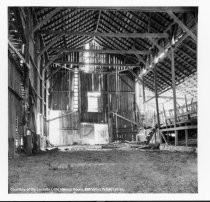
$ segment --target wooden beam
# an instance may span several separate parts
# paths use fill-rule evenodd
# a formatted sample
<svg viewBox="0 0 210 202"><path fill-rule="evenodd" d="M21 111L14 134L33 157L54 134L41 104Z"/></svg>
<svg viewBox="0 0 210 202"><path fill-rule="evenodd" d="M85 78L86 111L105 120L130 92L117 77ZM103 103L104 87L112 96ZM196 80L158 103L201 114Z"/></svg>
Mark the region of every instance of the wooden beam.
<svg viewBox="0 0 210 202"><path fill-rule="evenodd" d="M48 122L61 118L76 112L77 111L69 111L71 112L67 112L66 114L50 119L46 120Z"/></svg>
<svg viewBox="0 0 210 202"><path fill-rule="evenodd" d="M53 56L53 58L49 60L47 64L45 65L44 70L46 70L50 65L54 63L54 62L59 56L63 54L63 52L59 52L57 55Z"/></svg>
<svg viewBox="0 0 210 202"><path fill-rule="evenodd" d="M142 82L142 78L141 80L138 76L133 70L129 69L127 70L138 80L136 81L141 83Z"/></svg>
<svg viewBox="0 0 210 202"><path fill-rule="evenodd" d="M106 19L109 19L111 17L113 19L115 18L110 16L111 15L108 15L104 12L103 11L103 16L106 16L104 17L106 18L103 17L103 21L101 21L102 27L101 25L100 30L103 30L105 32L110 32L108 31L112 32L114 30L118 30L118 25L120 24L114 21L110 21ZM111 42L112 44L112 41L116 41L118 45L122 46L122 45L127 48L127 43L132 43L134 42L130 40L132 39L127 39L121 40L121 38L115 38L109 39L111 38L105 38L106 41L111 40ZM130 24L128 24L126 28L126 26L120 31L127 33L125 32L130 32L130 29L128 27L130 27ZM141 40L142 43L146 44L146 46L142 46L142 44L140 43L137 44L144 48L148 46L148 45L149 44L144 41L146 40ZM131 28L133 31L133 29L136 30L135 28ZM144 31L147 32L147 30Z"/></svg>
<svg viewBox="0 0 210 202"><path fill-rule="evenodd" d="M20 94L18 93L9 86L8 85L8 90L12 93L17 97L17 99L22 100L24 99L20 96L22 95L18 95Z"/></svg>
<svg viewBox="0 0 210 202"><path fill-rule="evenodd" d="M138 126L141 126L139 123L132 121L116 113L112 111L110 111L110 112L119 117L125 120Z"/></svg>
<svg viewBox="0 0 210 202"><path fill-rule="evenodd" d="M118 87L119 82L119 78L117 77L119 77L117 72L117 68L116 68L115 83L115 87L116 87L115 91L116 101L116 111L118 114L118 109L119 95L119 91L118 93L119 89L118 90L119 85ZM119 117L115 116L115 121L116 135L115 139L118 139L118 136L117 138L118 134L118 118Z"/></svg>
<svg viewBox="0 0 210 202"><path fill-rule="evenodd" d="M46 77L46 81L47 80L57 73L62 67L63 66L59 66L56 70L53 71L50 75Z"/></svg>
<svg viewBox="0 0 210 202"><path fill-rule="evenodd" d="M33 30L32 33L33 33L37 30L44 24L48 21L57 13L64 8L60 7L58 7L56 8L50 13L38 24L36 26Z"/></svg>
<svg viewBox="0 0 210 202"><path fill-rule="evenodd" d="M162 99L170 99L170 100L174 98L171 96L159 96L159 95L158 93L158 97ZM155 96L146 96L151 99L147 100L148 101L155 98ZM183 100L185 99L181 97L176 97L176 99Z"/></svg>
<svg viewBox="0 0 210 202"><path fill-rule="evenodd" d="M26 63L26 61L24 57L13 45L10 41L11 40L8 40L8 44L11 49L15 52L20 59L21 61L22 59L23 63L25 63L28 69L30 69L29 63Z"/></svg>
<svg viewBox="0 0 210 202"><path fill-rule="evenodd" d="M191 48L190 46L185 43L183 43L182 46L184 46L191 51L196 54L197 54L197 53L196 49Z"/></svg>
<svg viewBox="0 0 210 202"><path fill-rule="evenodd" d="M157 41L153 39L150 39L150 40L153 44L155 46L160 50L158 51L162 51L160 52L164 51L164 48L163 47L159 45Z"/></svg>
<svg viewBox="0 0 210 202"><path fill-rule="evenodd" d="M135 53L135 55L138 59L139 63L142 62L145 66L146 64L146 63L142 57L138 54Z"/></svg>
<svg viewBox="0 0 210 202"><path fill-rule="evenodd" d="M77 62L61 61L53 61L56 59L54 59L51 64L53 63L58 64L64 64L75 65L86 66L84 65L95 66L109 66L124 67L137 67L140 65L138 64L117 64L101 63L93 63Z"/></svg>
<svg viewBox="0 0 210 202"><path fill-rule="evenodd" d="M51 30L40 30L39 33L46 34L56 34L60 35L61 34L70 35L85 36L89 36L94 37L92 36L99 37L107 37L124 38L168 38L168 34L166 33L114 33L108 32L110 33L88 32L79 32L69 31L61 30L63 31Z"/></svg>
<svg viewBox="0 0 210 202"><path fill-rule="evenodd" d="M132 50L118 50L104 49L100 50L96 49L89 49L87 50L83 49L79 49L63 48L51 48L51 50L55 50L65 52L69 52L67 53L74 52L84 52L82 53L87 52L95 53L106 54L138 54L145 55L150 54L150 51L145 50L147 51L134 50L130 49Z"/></svg>
<svg viewBox="0 0 210 202"><path fill-rule="evenodd" d="M181 53L191 60L195 61L196 63L196 58L194 58L188 54L187 55L186 51L183 51L180 47L176 49L178 50L177 51L181 52Z"/></svg>
<svg viewBox="0 0 210 202"><path fill-rule="evenodd" d="M175 42L174 49L174 50L179 47L184 40L189 36L186 32L183 37L182 35L182 37L176 44ZM170 57L170 55L169 50L165 55L165 57ZM143 75L146 76L153 68L153 67L149 69L146 74ZM170 44L165 48L170 48L171 50L171 45ZM196 25L192 28L193 31L194 29L195 31Z"/></svg>
<svg viewBox="0 0 210 202"><path fill-rule="evenodd" d="M197 129L197 125L191 125L187 126L182 126L171 128L160 129L161 132L171 131L175 131L189 129L187 130L192 129Z"/></svg>
<svg viewBox="0 0 210 202"><path fill-rule="evenodd" d="M145 79L146 78L142 77L142 94L144 107L144 113L145 111L145 103L146 99L145 94Z"/></svg>
<svg viewBox="0 0 210 202"><path fill-rule="evenodd" d="M134 90L132 86L125 80L124 80L122 76L124 76L122 74L118 74L120 79L121 79L121 81L127 85L131 90Z"/></svg>
<svg viewBox="0 0 210 202"><path fill-rule="evenodd" d="M158 95L157 90L158 92L157 87L157 72L156 68L157 68L156 66L153 70L154 74L154 83L155 95L156 107L157 119L158 129L160 129L160 123L159 110Z"/></svg>
<svg viewBox="0 0 210 202"><path fill-rule="evenodd" d="M26 32L25 34L26 29L25 31L26 25L26 16L23 8L21 7L18 8L21 21L22 26L23 28L25 38L26 36Z"/></svg>
<svg viewBox="0 0 210 202"><path fill-rule="evenodd" d="M132 66L125 69L121 70L120 70L116 73L119 73L124 72L134 68L137 66Z"/></svg>
<svg viewBox="0 0 210 202"><path fill-rule="evenodd" d="M140 6L142 7L138 6L134 7L133 6L125 7L120 6L118 7L113 6L111 7L92 7L86 6L88 7L68 7L68 9L72 9L89 10L96 10L119 11L130 11L147 12L165 12L169 11L181 13L190 12L197 12L198 8L199 7L193 6L194 7L180 6L182 7L176 6L172 7L162 6Z"/></svg>
<svg viewBox="0 0 210 202"><path fill-rule="evenodd" d="M186 25L185 26L181 20L179 20L179 18L171 11L169 11L167 12L172 19L180 26L183 30L184 31L190 36L191 36L194 41L197 41L197 37Z"/></svg>
<svg viewBox="0 0 210 202"><path fill-rule="evenodd" d="M174 49L172 46L171 51L171 65L172 81L172 85L173 97L174 113L174 128L176 128L177 118L176 98L176 85L175 81L176 83L175 78L175 66L174 53ZM179 145L178 144L178 131L175 130L175 146Z"/></svg>
<svg viewBox="0 0 210 202"><path fill-rule="evenodd" d="M98 28L101 15L101 10L99 10L99 13L97 22L95 32L97 32Z"/></svg>
<svg viewBox="0 0 210 202"><path fill-rule="evenodd" d="M38 23L37 15L35 11L35 9L33 6L32 11L35 18L36 23ZM45 42L43 38L43 35L40 35L39 39L40 37L40 43L45 46ZM46 60L49 60L49 56L47 52L44 54L47 56L44 56L48 59ZM32 33L32 35L33 35L33 34Z"/></svg>
<svg viewBox="0 0 210 202"><path fill-rule="evenodd" d="M159 136L160 136L160 132L159 131L160 127L160 123L159 110L158 95L157 90L158 92L157 87L157 72L156 68L158 67L155 66L153 70L154 76L154 84L155 94L156 108L157 120L158 130ZM160 143L162 143L162 141L161 136L160 139ZM155 134L156 136L156 133Z"/></svg>
<svg viewBox="0 0 210 202"><path fill-rule="evenodd" d="M56 29L61 27L61 25L65 24L65 23L70 21L68 20L73 20L77 18L78 16L78 14L76 15L74 15L76 11L77 10L73 10L75 11L69 12L66 14L62 13L62 19L58 21L57 22L56 24L55 21L52 20L46 24L42 26L42 29L45 29L50 26L51 29ZM53 18L57 16L58 15L54 15L54 17ZM81 12L79 13L80 15L81 13ZM82 17L81 15L80 17ZM73 16L75 17L72 17Z"/></svg>
<svg viewBox="0 0 210 202"><path fill-rule="evenodd" d="M62 34L57 36L49 43L49 44L42 49L38 55L38 57L42 56L44 53L46 51L55 43L60 39L62 39L60 38L64 35Z"/></svg>

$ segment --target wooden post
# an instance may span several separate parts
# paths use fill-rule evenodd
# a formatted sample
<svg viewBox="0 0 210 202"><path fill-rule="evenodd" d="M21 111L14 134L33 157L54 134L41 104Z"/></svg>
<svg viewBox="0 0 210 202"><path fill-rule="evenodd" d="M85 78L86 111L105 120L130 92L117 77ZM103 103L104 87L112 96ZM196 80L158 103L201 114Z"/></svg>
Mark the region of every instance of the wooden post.
<svg viewBox="0 0 210 202"><path fill-rule="evenodd" d="M188 129L185 129L185 143L187 147L188 145Z"/></svg>
<svg viewBox="0 0 210 202"><path fill-rule="evenodd" d="M44 100L45 95L44 97L45 91L45 84L44 86L45 80L45 71L46 70L42 69L42 79L43 77L42 84L42 136L44 136L44 131L45 117L45 102L44 104L45 98Z"/></svg>
<svg viewBox="0 0 210 202"><path fill-rule="evenodd" d="M176 90L175 71L174 56L174 49L172 45L171 52L171 63L172 69L171 67L172 77L172 85L173 97L174 113L174 121L175 137L175 146L179 145L178 144L178 131L176 129L177 118L176 99Z"/></svg>
<svg viewBox="0 0 210 202"><path fill-rule="evenodd" d="M25 135L25 147L27 154L31 155L30 154L32 153L32 149L31 144L32 146L31 137L31 133L29 132L30 122L29 123L30 116L28 112L29 102L29 76L30 66L27 67L29 67L26 72L25 81L25 116L27 121L26 122L24 133ZM30 43L31 37L30 39L31 21L31 15L30 10L31 9L27 8L26 28L25 31L26 37L25 35L26 41L25 58L26 64L29 64L30 58Z"/></svg>
<svg viewBox="0 0 210 202"><path fill-rule="evenodd" d="M30 24L31 20L29 8L27 10L26 30L25 34L26 32L26 39L25 56L25 60L27 64L29 64L30 58L29 48L30 44L30 30L31 26ZM25 106L28 106L29 104L29 73L30 69L27 69L25 80ZM26 126L28 127L29 122L27 122ZM27 129L25 132L25 135L27 135ZM24 115L27 116L27 113Z"/></svg>
<svg viewBox="0 0 210 202"><path fill-rule="evenodd" d="M116 71L116 112L118 112L118 77L117 68L115 65ZM115 127L116 125L116 139L118 136L118 118L119 117L115 116L116 122ZM114 62L115 64L115 59Z"/></svg>
<svg viewBox="0 0 210 202"><path fill-rule="evenodd" d="M157 120L158 128L158 134L160 139L160 143L162 143L162 138L159 133L160 128L160 124L159 109L158 99L157 86L157 74L156 65L153 70L154 75L154 79L155 93L156 107Z"/></svg>
<svg viewBox="0 0 210 202"><path fill-rule="evenodd" d="M185 129L185 143L187 147L188 145L188 129ZM188 112L188 109L187 98L185 94L185 100L186 108L186 112ZM187 116L189 120L189 115L187 115Z"/></svg>
<svg viewBox="0 0 210 202"><path fill-rule="evenodd" d="M146 104L145 91L145 82L144 84L145 80L143 75L142 81L142 85L143 97L143 103L144 117L144 122L142 123L145 123L145 126L147 122L146 117L147 117L146 112Z"/></svg>
<svg viewBox="0 0 210 202"><path fill-rule="evenodd" d="M110 92L109 85L109 74L107 74L107 104L108 102L107 110L108 114L107 112L108 116L107 114L108 118L108 123L109 137L109 142L111 143L113 141L112 126L112 119L110 111L110 95L109 90Z"/></svg>
<svg viewBox="0 0 210 202"><path fill-rule="evenodd" d="M166 119L166 115L164 105L163 103L163 110L165 121L166 126L168 129L168 124ZM167 130L167 143L169 143L169 132Z"/></svg>
<svg viewBox="0 0 210 202"><path fill-rule="evenodd" d="M68 106L69 104L68 110L74 110L72 109L71 108L71 73L72 72L68 71L69 76L68 74L69 78L68 77L69 82L69 88L68 88L69 90L68 95L69 93L68 97L69 99Z"/></svg>

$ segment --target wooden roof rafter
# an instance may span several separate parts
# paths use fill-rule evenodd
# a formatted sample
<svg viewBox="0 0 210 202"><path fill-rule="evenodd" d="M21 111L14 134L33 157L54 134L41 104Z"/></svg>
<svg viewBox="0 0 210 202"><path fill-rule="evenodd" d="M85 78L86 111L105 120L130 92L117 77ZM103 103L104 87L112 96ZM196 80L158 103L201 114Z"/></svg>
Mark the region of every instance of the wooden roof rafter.
<svg viewBox="0 0 210 202"><path fill-rule="evenodd" d="M56 7L58 8L54 8L56 9L51 12L49 13L51 14L49 14L40 22L36 25L32 31L32 33L33 33L39 29L42 28L40 27L52 18L52 16L53 16L58 12L64 8L61 7Z"/></svg>
<svg viewBox="0 0 210 202"><path fill-rule="evenodd" d="M125 15L121 14L120 16L116 16L117 19L124 24L125 24L126 28L124 28L124 30L133 32L137 32L144 33L144 31L147 31L139 27L139 25L135 27L132 25L133 21L131 20L130 20L131 22L130 23L123 21L126 19L127 19ZM142 43L145 45L146 43L146 48L150 47L151 46L150 44L150 40L147 38L137 38L142 42L140 44L137 40L134 42L142 45L140 46L143 46ZM122 21L120 18L121 15ZM120 13L118 12L117 12L118 14ZM155 31L154 33L156 33Z"/></svg>
<svg viewBox="0 0 210 202"><path fill-rule="evenodd" d="M197 38L193 32L185 25L184 24L173 12L169 11L167 12L170 17L180 26L183 30L184 31L190 36L191 36L194 41L197 41Z"/></svg>
<svg viewBox="0 0 210 202"><path fill-rule="evenodd" d="M114 33L108 32L110 33L106 33L96 32L98 33L90 32L81 32L69 31L61 30L63 31L55 30L41 30L43 31L39 31L39 33L44 34L57 34L74 35L81 36L86 35L84 36L107 37L124 38L167 38L168 36L168 34L166 33L123 33Z"/></svg>
<svg viewBox="0 0 210 202"><path fill-rule="evenodd" d="M197 60L196 49L196 42L190 35L189 29L190 30L196 37L196 29L192 26L197 22L196 7L191 8L187 7L180 10L176 8L172 8L168 10L163 10L166 8L155 8L153 7L147 8L152 11L147 11L146 8L126 8L121 7L117 8L111 8L105 9L105 7L93 7L65 7L62 11L55 14L52 19L42 26L42 30L46 31L52 27L58 31L64 30L65 31L73 31L76 35L72 36L64 33L65 39L62 39L51 43L55 37L55 33L42 34L46 44L53 44L48 50L49 56L54 57L63 48L77 49L87 42L93 39L103 47L109 50L114 54L118 52L112 51L126 50L127 52L118 56L123 61L128 61L132 64L138 63L138 55L133 52L128 52L134 47L138 50L145 51L152 50L154 56L159 56L165 47L169 48L165 57L170 59L170 51L168 35L171 31L167 28L174 23L178 25L177 37L183 35L175 52L175 59L177 82L180 80L196 71ZM166 80L166 78L170 80L170 72L169 67L171 62L164 58L162 62L157 64L158 68L158 81L160 84L157 91L161 91L162 88L166 88L171 82L165 81L161 82L161 79ZM167 35L166 39L158 38L130 38L130 36L125 38L117 34L123 33L137 33L148 34L148 32L153 33L166 33ZM50 9L44 9L43 11L39 10L41 17L41 13L43 14L43 18L50 14L54 10ZM140 64L141 68L146 65L145 61L147 60L146 55L139 54L143 62ZM172 17L167 12L171 12L184 24L185 28L181 25ZM99 35L90 35L78 36L82 32L95 32ZM148 77L150 82L150 87L153 88L152 80L152 73L150 73L144 77ZM90 24L86 25L87 23L83 25L82 24L88 17ZM102 36L103 32L110 33L115 33L112 35ZM187 9L188 14L184 14L183 10ZM76 11L71 15L67 15L73 11ZM191 12L195 12L195 15L191 16ZM51 25L43 28L46 24ZM186 27L189 28L188 32L186 31ZM133 68L134 72L138 69ZM65 22L61 21L65 19ZM65 41L65 47L63 45ZM107 51L105 54L109 54ZM67 16L62 19L62 17Z"/></svg>

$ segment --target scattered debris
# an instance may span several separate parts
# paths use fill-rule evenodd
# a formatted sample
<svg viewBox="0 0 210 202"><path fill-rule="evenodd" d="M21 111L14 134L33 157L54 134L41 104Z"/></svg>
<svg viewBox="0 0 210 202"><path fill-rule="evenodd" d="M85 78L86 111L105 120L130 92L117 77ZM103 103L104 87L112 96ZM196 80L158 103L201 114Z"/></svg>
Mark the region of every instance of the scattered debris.
<svg viewBox="0 0 210 202"><path fill-rule="evenodd" d="M160 145L160 143L150 143L149 146L151 149L159 149Z"/></svg>
<svg viewBox="0 0 210 202"><path fill-rule="evenodd" d="M119 145L115 144L109 144L105 145L102 145L102 148L105 149L110 149L119 148Z"/></svg>
<svg viewBox="0 0 210 202"><path fill-rule="evenodd" d="M47 150L46 151L54 153L52 152L56 152L59 151L58 147L53 147L55 148L49 147L45 149Z"/></svg>
<svg viewBox="0 0 210 202"><path fill-rule="evenodd" d="M131 148L137 148L142 149L149 148L149 146L147 145L141 145L135 144L137 145L131 145Z"/></svg>
<svg viewBox="0 0 210 202"><path fill-rule="evenodd" d="M196 152L197 148L196 150L196 147L192 147L180 146L168 145L164 144L160 144L160 148L158 149L162 150L173 151L190 152Z"/></svg>

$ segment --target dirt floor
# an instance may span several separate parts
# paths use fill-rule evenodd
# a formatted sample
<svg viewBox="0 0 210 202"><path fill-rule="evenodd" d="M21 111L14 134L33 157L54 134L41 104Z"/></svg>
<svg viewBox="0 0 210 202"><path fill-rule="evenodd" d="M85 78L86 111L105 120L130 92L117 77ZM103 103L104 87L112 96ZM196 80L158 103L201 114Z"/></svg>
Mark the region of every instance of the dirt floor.
<svg viewBox="0 0 210 202"><path fill-rule="evenodd" d="M188 153L160 151L120 150L107 150L109 151L100 150L98 151L71 151L37 154L33 156L20 156L14 159L9 159L9 193L49 192L74 193L134 193L198 193L197 176L197 157L195 153Z"/></svg>

